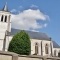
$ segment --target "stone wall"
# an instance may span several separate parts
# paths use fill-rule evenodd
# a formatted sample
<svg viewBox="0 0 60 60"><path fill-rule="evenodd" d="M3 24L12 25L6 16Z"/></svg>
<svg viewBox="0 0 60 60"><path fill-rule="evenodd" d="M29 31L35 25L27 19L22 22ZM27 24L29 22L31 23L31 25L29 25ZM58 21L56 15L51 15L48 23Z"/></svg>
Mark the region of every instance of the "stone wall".
<svg viewBox="0 0 60 60"><path fill-rule="evenodd" d="M4 55L0 55L0 60L12 60L12 56Z"/></svg>
<svg viewBox="0 0 60 60"><path fill-rule="evenodd" d="M19 57L18 60L41 60L37 58L32 58L26 57Z"/></svg>
<svg viewBox="0 0 60 60"><path fill-rule="evenodd" d="M18 60L41 60L38 56L34 56L32 55L28 56L22 55L18 57Z"/></svg>
<svg viewBox="0 0 60 60"><path fill-rule="evenodd" d="M18 54L11 52L0 51L0 60L18 60Z"/></svg>
<svg viewBox="0 0 60 60"><path fill-rule="evenodd" d="M0 51L0 60L55 60L59 59L60 60L60 58L58 57L50 57L37 55L27 55L29 56L25 55L19 55L15 53L11 52L8 52Z"/></svg>

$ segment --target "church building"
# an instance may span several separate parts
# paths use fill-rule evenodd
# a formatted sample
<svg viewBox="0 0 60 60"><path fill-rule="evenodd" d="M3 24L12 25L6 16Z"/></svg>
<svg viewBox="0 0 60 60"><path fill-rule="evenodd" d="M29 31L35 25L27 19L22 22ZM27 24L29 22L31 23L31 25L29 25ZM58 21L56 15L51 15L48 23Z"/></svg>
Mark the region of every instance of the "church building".
<svg viewBox="0 0 60 60"><path fill-rule="evenodd" d="M51 40L51 39L46 33L38 32L26 31L30 37L31 45L31 55L36 55L49 56L58 56L58 54L60 51L60 47L55 41ZM11 22L10 17L11 19L11 14L8 10L7 4L2 8L4 9L0 10L0 51L7 51L8 49L9 43L15 34L21 30L17 29L11 28Z"/></svg>

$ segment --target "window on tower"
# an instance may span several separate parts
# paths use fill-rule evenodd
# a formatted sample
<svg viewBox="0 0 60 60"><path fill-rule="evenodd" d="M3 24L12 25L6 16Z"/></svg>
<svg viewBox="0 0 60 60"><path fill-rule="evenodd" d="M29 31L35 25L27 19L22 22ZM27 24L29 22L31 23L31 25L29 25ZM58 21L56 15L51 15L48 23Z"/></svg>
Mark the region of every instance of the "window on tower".
<svg viewBox="0 0 60 60"><path fill-rule="evenodd" d="M5 16L5 22L7 22L7 16Z"/></svg>
<svg viewBox="0 0 60 60"><path fill-rule="evenodd" d="M3 21L3 16L2 14L1 21L2 23Z"/></svg>

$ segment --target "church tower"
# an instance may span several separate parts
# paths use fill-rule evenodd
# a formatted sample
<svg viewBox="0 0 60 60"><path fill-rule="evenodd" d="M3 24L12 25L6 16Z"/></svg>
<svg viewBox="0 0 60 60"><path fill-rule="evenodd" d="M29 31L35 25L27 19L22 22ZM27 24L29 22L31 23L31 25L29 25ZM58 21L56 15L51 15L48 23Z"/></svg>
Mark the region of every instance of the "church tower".
<svg viewBox="0 0 60 60"><path fill-rule="evenodd" d="M0 12L0 31L6 31L11 32L11 22L10 17L11 15L9 11L8 10L7 3L6 3L3 8Z"/></svg>
<svg viewBox="0 0 60 60"><path fill-rule="evenodd" d="M3 8L4 9L0 10L0 50L5 50L6 38L6 34L7 30L9 32L11 32L11 22L10 18L11 14L8 10L7 3L6 3Z"/></svg>

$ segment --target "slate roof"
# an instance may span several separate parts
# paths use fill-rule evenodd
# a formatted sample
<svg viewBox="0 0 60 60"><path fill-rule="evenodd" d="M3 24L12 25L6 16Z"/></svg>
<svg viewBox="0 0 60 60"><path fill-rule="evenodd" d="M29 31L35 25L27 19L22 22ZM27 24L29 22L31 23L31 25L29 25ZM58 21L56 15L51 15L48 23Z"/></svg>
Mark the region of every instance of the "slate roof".
<svg viewBox="0 0 60 60"><path fill-rule="evenodd" d="M53 47L56 48L60 48L60 47L54 40L53 42Z"/></svg>
<svg viewBox="0 0 60 60"><path fill-rule="evenodd" d="M51 41L49 40L51 40L50 37L48 37L45 33L39 32L26 31L26 34L27 32L31 39L32 39L45 40ZM8 34L11 35L15 35L16 33L21 31L22 30L12 28L10 33ZM60 48L60 47L54 40L53 42L53 47L56 48Z"/></svg>
<svg viewBox="0 0 60 60"><path fill-rule="evenodd" d="M29 35L31 39L35 39L44 40L50 40L50 39L45 33L37 32L27 31L25 32L29 34L27 35ZM16 33L21 31L22 30L12 28L11 31L12 32L8 34L10 35L15 35Z"/></svg>

